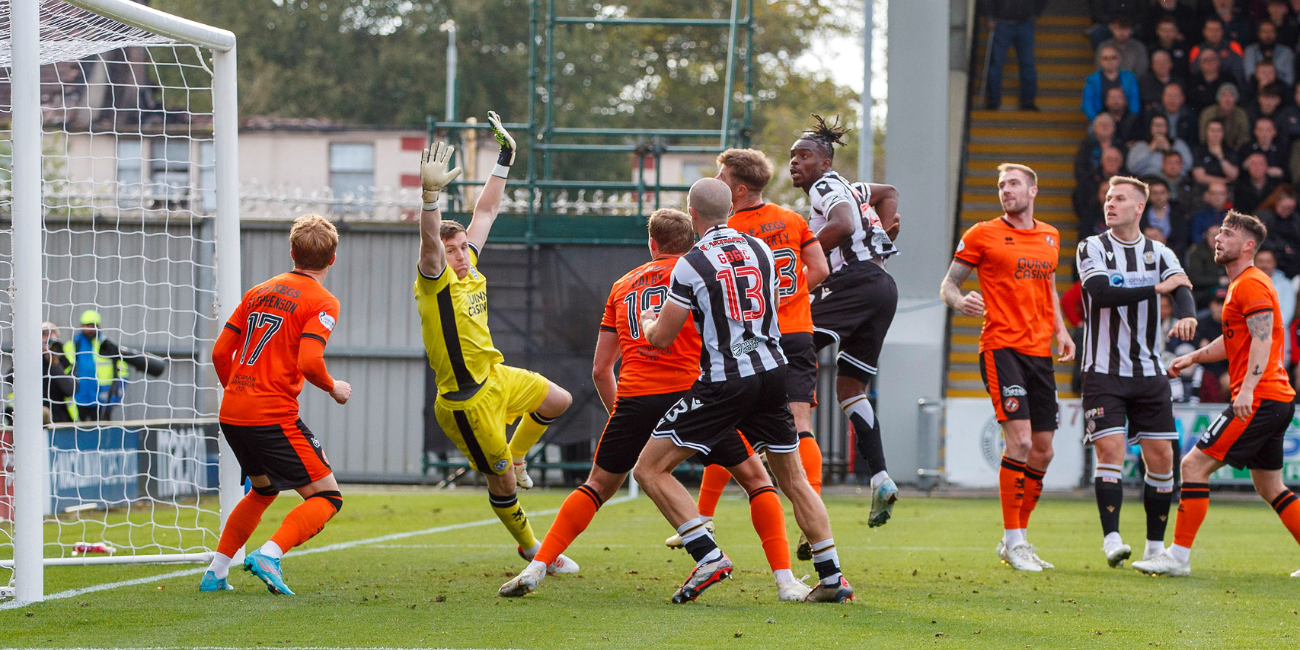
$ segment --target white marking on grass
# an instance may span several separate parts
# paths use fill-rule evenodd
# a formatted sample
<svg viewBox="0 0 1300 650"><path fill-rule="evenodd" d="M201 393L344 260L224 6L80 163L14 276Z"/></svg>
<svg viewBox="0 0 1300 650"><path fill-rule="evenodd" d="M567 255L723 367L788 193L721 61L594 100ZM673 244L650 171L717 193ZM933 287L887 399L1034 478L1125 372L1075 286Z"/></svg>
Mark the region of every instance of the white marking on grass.
<svg viewBox="0 0 1300 650"><path fill-rule="evenodd" d="M343 550L414 537L494 524L501 521L497 518L493 518L385 535L376 537L333 544L290 552L285 556L297 556ZM155 582L172 578L176 578L203 574L207 569L204 567L175 571L162 574L68 590L46 595L44 601L67 599L91 593ZM0 603L0 611L25 607L36 603L17 600ZM614 505L630 501L631 497L623 496L608 500L604 505ZM560 510L556 508L532 513L533 518L556 514ZM305 647L297 650L310 650Z"/></svg>

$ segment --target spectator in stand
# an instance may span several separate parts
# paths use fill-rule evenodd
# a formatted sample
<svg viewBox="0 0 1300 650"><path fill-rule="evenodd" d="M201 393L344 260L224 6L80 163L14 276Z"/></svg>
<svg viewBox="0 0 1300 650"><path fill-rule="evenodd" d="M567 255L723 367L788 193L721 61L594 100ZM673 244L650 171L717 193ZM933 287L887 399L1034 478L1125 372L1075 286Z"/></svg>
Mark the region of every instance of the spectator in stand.
<svg viewBox="0 0 1300 650"><path fill-rule="evenodd" d="M1208 228L1212 226L1217 228L1226 216L1228 199L1228 189L1226 185L1217 181L1210 183L1202 197L1204 207L1193 214L1190 222L1191 244L1200 243ZM1208 243L1212 257L1214 243L1212 238Z"/></svg>
<svg viewBox="0 0 1300 650"><path fill-rule="evenodd" d="M1242 165L1244 173L1240 176L1234 188L1233 199L1233 208L1239 212L1253 215L1262 202L1280 185L1281 181L1277 178L1271 177L1268 173L1268 163L1264 154L1256 152L1246 157Z"/></svg>
<svg viewBox="0 0 1300 650"><path fill-rule="evenodd" d="M1034 56L1035 22L1042 12L1045 4L1042 0L981 0L991 35L991 46L985 106L989 110L997 110L1001 105L1003 67L1007 57L1007 50L1014 46L1017 52L1019 75L1019 105L1021 110L1036 111L1037 73Z"/></svg>
<svg viewBox="0 0 1300 650"><path fill-rule="evenodd" d="M1216 182L1226 185L1235 182L1239 175L1238 159L1235 151L1224 143L1225 131L1223 120L1213 119L1206 124L1204 142L1194 150L1192 175L1198 185L1204 187Z"/></svg>
<svg viewBox="0 0 1300 650"><path fill-rule="evenodd" d="M1296 289L1291 280L1279 269L1276 254L1272 249L1262 248L1256 254L1254 259L1256 268L1269 276L1278 295L1281 317L1284 328L1288 328L1294 316L1296 305Z"/></svg>
<svg viewBox="0 0 1300 650"><path fill-rule="evenodd" d="M1165 152L1174 151L1184 158L1184 168L1190 168L1192 163L1191 152L1187 144L1181 140L1169 136L1168 121L1161 115L1156 115L1150 120L1148 140L1136 142L1130 146L1126 159L1127 167L1132 174L1139 177L1160 174Z"/></svg>
<svg viewBox="0 0 1300 650"><path fill-rule="evenodd" d="M1252 108L1257 106L1258 98L1262 93L1269 91L1273 92L1280 96L1290 96L1292 92L1291 87L1283 82L1278 78L1276 68L1270 60L1264 59L1256 66L1256 74L1250 80L1246 88L1249 99L1241 103L1247 107Z"/></svg>
<svg viewBox="0 0 1300 650"><path fill-rule="evenodd" d="M1133 25L1130 19L1121 13L1113 17L1109 25L1112 37L1102 43L1099 47L1114 47L1120 55L1120 69L1129 71L1139 77L1146 73L1148 66L1148 53L1145 45L1138 40L1133 38Z"/></svg>
<svg viewBox="0 0 1300 650"><path fill-rule="evenodd" d="M1206 19L1201 33L1203 40L1189 51L1189 58L1191 62L1191 72L1195 74L1201 71L1201 54L1206 51L1215 51L1218 56L1221 72L1225 75L1231 77L1234 83L1239 83L1245 79L1243 58L1244 50L1239 42L1225 38L1224 23L1216 16L1212 16Z"/></svg>
<svg viewBox="0 0 1300 650"><path fill-rule="evenodd" d="M1149 70L1139 77L1139 88L1140 100L1144 111L1154 110L1160 106L1165 88L1172 84L1183 84L1182 79L1173 73L1173 64L1169 52L1162 50L1156 50L1151 53Z"/></svg>
<svg viewBox="0 0 1300 650"><path fill-rule="evenodd" d="M1275 86L1262 89L1257 104L1253 109L1248 109L1248 114L1253 125L1259 118L1266 118L1273 122L1275 131L1278 133L1279 141L1288 150L1291 140L1288 136L1286 118L1282 108L1282 100Z"/></svg>
<svg viewBox="0 0 1300 650"><path fill-rule="evenodd" d="M1202 238L1190 246L1187 253L1185 270L1193 284L1193 293L1198 309L1205 309L1210 297L1226 276L1225 270L1214 261L1214 239L1218 233L1220 224L1211 224L1201 234Z"/></svg>
<svg viewBox="0 0 1300 650"><path fill-rule="evenodd" d="M1296 218L1297 199L1291 185L1282 185L1260 206L1257 215L1267 228L1267 237L1264 246L1274 251L1281 271L1289 278L1300 276L1300 218Z"/></svg>
<svg viewBox="0 0 1300 650"><path fill-rule="evenodd" d="M1274 25L1276 29L1278 42L1285 47L1294 49L1297 44L1297 38L1300 34L1295 18L1285 0L1269 0L1266 9L1266 21Z"/></svg>
<svg viewBox="0 0 1300 650"><path fill-rule="evenodd" d="M1278 78L1288 85L1294 84L1294 52L1289 48L1279 43L1276 25L1270 22L1266 21L1260 23L1257 29L1257 42L1247 47L1243 57L1243 64L1245 73L1248 77L1254 74L1257 64L1267 58L1273 62L1276 68Z"/></svg>
<svg viewBox="0 0 1300 650"><path fill-rule="evenodd" d="M1108 183L1110 176L1106 176L1102 182L1091 184L1085 187L1076 188L1076 214L1078 221L1077 237L1080 241L1087 237L1101 233L1106 230L1104 210L1104 206L1109 187ZM1103 155L1104 159L1109 163L1114 160L1110 155ZM1079 196L1080 192L1091 190L1091 195ZM1107 149L1107 152L1115 152L1115 149Z"/></svg>
<svg viewBox="0 0 1300 650"><path fill-rule="evenodd" d="M1203 50L1198 57L1199 71L1193 73L1189 80L1187 91L1187 103L1194 111L1199 112L1215 103L1220 88L1225 85L1234 85L1234 80L1228 75L1223 75L1219 56L1215 50Z"/></svg>
<svg viewBox="0 0 1300 650"><path fill-rule="evenodd" d="M1117 137L1115 121L1109 113L1101 112L1092 121L1091 133L1079 144L1074 163L1074 170L1076 186L1091 182L1101 166L1102 152L1107 148L1116 148L1122 151L1126 151L1126 145Z"/></svg>
<svg viewBox="0 0 1300 650"><path fill-rule="evenodd" d="M1193 7L1178 0L1156 0L1148 6L1143 24L1145 31L1144 37L1150 48L1169 48L1175 41L1181 46L1187 37L1197 33L1199 24L1196 18L1196 11ZM1168 24L1173 34L1161 36L1161 32L1163 24Z"/></svg>
<svg viewBox="0 0 1300 650"><path fill-rule="evenodd" d="M1192 146L1199 143L1198 134L1198 122L1199 116L1189 107L1185 103L1185 94L1183 88L1175 82L1164 87L1159 104L1148 111L1147 122L1156 114L1164 115L1169 125L1171 134Z"/></svg>
<svg viewBox="0 0 1300 650"><path fill-rule="evenodd" d="M1180 202L1172 200L1167 182L1160 177L1146 178L1149 188L1149 199L1140 224L1144 230L1155 230L1162 235L1162 241L1182 260L1189 245L1190 224L1186 209Z"/></svg>
<svg viewBox="0 0 1300 650"><path fill-rule="evenodd" d="M1278 111L1276 120L1280 132L1290 143L1300 139L1300 101L1294 101L1290 103L1284 102L1282 106ZM1300 87L1297 87L1291 99L1300 98Z"/></svg>
<svg viewBox="0 0 1300 650"><path fill-rule="evenodd" d="M1141 123L1138 115L1130 111L1130 103L1123 90L1119 88L1110 88L1105 95L1105 111L1112 116L1116 123L1116 132L1119 139L1126 143L1137 141L1144 138L1141 127Z"/></svg>
<svg viewBox="0 0 1300 650"><path fill-rule="evenodd" d="M1086 78L1081 107L1090 121L1099 113L1106 109L1105 103L1108 91L1114 88L1121 89L1127 101L1127 111L1136 114L1142 109L1139 89L1136 77L1133 73L1119 68L1120 54L1114 47L1109 46L1099 49L1097 56L1098 70Z"/></svg>
<svg viewBox="0 0 1300 650"><path fill-rule="evenodd" d="M1263 154L1267 163L1267 174L1270 178L1281 179L1286 175L1285 169L1289 162L1289 146L1285 143L1279 143L1276 126L1270 118L1261 117L1256 120L1254 124L1252 141L1241 149L1238 155L1239 159L1245 160L1252 154Z"/></svg>
<svg viewBox="0 0 1300 650"><path fill-rule="evenodd" d="M1154 25L1154 33L1153 40L1148 44L1151 51L1164 51L1170 55L1176 75L1184 79L1190 77L1189 52L1190 44L1186 42L1185 34L1194 34L1196 30L1184 31L1177 25L1177 21L1172 17L1167 16L1159 19Z"/></svg>
<svg viewBox="0 0 1300 650"><path fill-rule="evenodd" d="M1197 314L1198 325L1195 335L1196 347L1203 347L1223 335L1222 320L1223 305L1227 292L1226 286L1215 286L1208 298L1207 307ZM1226 359L1221 361L1200 364L1207 376L1202 382L1201 401L1210 403L1226 401L1226 397L1231 394L1229 383L1228 363Z"/></svg>
<svg viewBox="0 0 1300 650"><path fill-rule="evenodd" d="M1198 131L1201 141L1205 141L1207 127L1210 121L1218 118L1224 125L1224 144L1233 149L1238 149L1250 141L1252 130L1248 115L1238 104L1239 95L1236 87L1231 84L1225 84L1219 88L1216 99L1216 103L1203 109L1200 114Z"/></svg>
<svg viewBox="0 0 1300 650"><path fill-rule="evenodd" d="M1088 0L1091 21L1092 25L1086 30L1092 50L1096 50L1102 42L1112 37L1109 25L1117 16L1127 17L1131 24L1136 24L1142 15L1139 7L1146 0Z"/></svg>
<svg viewBox="0 0 1300 650"><path fill-rule="evenodd" d="M1142 234L1149 239L1163 244L1167 243L1163 232L1154 227L1147 227L1142 230Z"/></svg>
<svg viewBox="0 0 1300 650"><path fill-rule="evenodd" d="M1226 40L1237 43L1244 47L1252 41L1254 33L1251 27L1252 23L1245 13L1237 11L1234 0L1212 0L1213 10L1212 17L1217 17L1222 23Z"/></svg>
<svg viewBox="0 0 1300 650"><path fill-rule="evenodd" d="M1164 154L1161 171L1157 178L1164 180L1170 189L1171 198L1189 206L1195 197L1193 189L1194 184L1189 176L1185 172L1182 156L1175 151L1171 151Z"/></svg>

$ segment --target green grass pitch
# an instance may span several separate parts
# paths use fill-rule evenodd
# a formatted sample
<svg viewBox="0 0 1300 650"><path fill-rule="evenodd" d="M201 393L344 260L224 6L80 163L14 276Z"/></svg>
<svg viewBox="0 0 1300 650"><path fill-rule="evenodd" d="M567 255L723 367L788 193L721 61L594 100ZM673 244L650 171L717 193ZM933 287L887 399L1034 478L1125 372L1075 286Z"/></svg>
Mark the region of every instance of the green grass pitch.
<svg viewBox="0 0 1300 650"><path fill-rule="evenodd" d="M1214 499L1193 555L1192 578L1155 579L1105 566L1095 508L1091 500L1046 497L1034 515L1029 537L1058 569L1038 575L1015 573L998 562L992 550L1001 533L997 500L904 497L887 527L868 529L865 497L839 493L826 498L846 575L857 590L859 602L843 605L779 604L743 499L732 485L718 508L719 541L736 563L735 579L711 588L697 603L674 606L666 601L691 566L686 554L661 546L670 529L647 498L607 505L568 553L583 568L580 576L550 576L538 592L520 600L497 599L496 589L523 567L507 534L497 522L285 558L286 579L298 597L272 597L251 575L232 570L233 593L200 594L197 574L171 577L0 611L0 647L227 647L666 648L1139 648L1295 648L1300 635L1300 580L1288 577L1300 564L1300 550L1264 502ZM345 488L346 507L306 549L492 518L484 491ZM47 593L173 573L191 566L47 568ZM1139 550L1144 530L1141 504L1130 499L1122 515L1126 540ZM297 499L286 495L269 510L251 544L261 544ZM533 513L558 508L566 491L525 492L520 501ZM552 514L532 517L539 534L550 525ZM811 564L795 561L796 576L812 572ZM787 504L791 542L798 536Z"/></svg>

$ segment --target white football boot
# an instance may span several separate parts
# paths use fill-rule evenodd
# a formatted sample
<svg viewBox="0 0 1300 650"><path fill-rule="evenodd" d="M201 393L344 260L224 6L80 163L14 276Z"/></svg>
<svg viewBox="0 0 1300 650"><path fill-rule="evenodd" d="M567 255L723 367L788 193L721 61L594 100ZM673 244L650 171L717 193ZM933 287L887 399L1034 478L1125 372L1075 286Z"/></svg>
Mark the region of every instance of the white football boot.
<svg viewBox="0 0 1300 650"><path fill-rule="evenodd" d="M1173 555L1168 550L1149 560L1138 561L1132 563L1133 568L1147 575L1164 575L1174 577L1184 577L1190 575L1190 562L1181 562L1172 556Z"/></svg>
<svg viewBox="0 0 1300 650"><path fill-rule="evenodd" d="M1022 542L1013 547L1009 548L1000 540L996 549L999 558L1006 564L1016 570L1035 572L1040 572L1044 569L1034 560L1032 547L1026 542Z"/></svg>

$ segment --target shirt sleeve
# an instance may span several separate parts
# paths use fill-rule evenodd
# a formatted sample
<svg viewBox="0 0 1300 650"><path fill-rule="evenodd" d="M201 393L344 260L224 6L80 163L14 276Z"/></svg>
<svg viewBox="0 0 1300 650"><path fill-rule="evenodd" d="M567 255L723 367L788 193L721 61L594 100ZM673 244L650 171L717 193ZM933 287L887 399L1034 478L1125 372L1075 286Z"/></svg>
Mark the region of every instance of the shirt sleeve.
<svg viewBox="0 0 1300 650"><path fill-rule="evenodd" d="M809 192L810 204L813 210L826 216L832 208L838 204L848 202L850 198L842 187L837 188L838 183L834 184L824 178L815 182Z"/></svg>
<svg viewBox="0 0 1300 650"><path fill-rule="evenodd" d="M1104 253L1102 246L1088 238L1078 244L1076 255L1076 264L1081 281L1085 282L1090 278L1107 274L1107 269L1103 257Z"/></svg>
<svg viewBox="0 0 1300 650"><path fill-rule="evenodd" d="M799 246L800 250L810 245L817 243L818 239L807 222L802 217L802 215L791 215L790 220L794 223L796 228L799 229Z"/></svg>
<svg viewBox="0 0 1300 650"><path fill-rule="evenodd" d="M243 335L243 329L246 325L247 315L247 293L241 299L235 310L225 324L223 329L231 332L236 335Z"/></svg>
<svg viewBox="0 0 1300 650"><path fill-rule="evenodd" d="M1240 303L1243 318L1248 318L1259 313L1273 311L1275 302L1271 289L1271 285L1266 285L1264 281L1252 278L1233 289L1233 297L1235 301Z"/></svg>
<svg viewBox="0 0 1300 650"><path fill-rule="evenodd" d="M676 262L670 277L668 299L687 309L692 309L695 302L695 286L699 277L694 271L684 255Z"/></svg>
<svg viewBox="0 0 1300 650"><path fill-rule="evenodd" d="M1159 268L1161 280L1165 280L1174 275L1186 273L1181 264L1176 254L1167 247L1161 245L1159 253Z"/></svg>
<svg viewBox="0 0 1300 650"><path fill-rule="evenodd" d="M617 302L615 298L615 294L617 290L618 284L616 283L607 299L600 326L600 331L617 332Z"/></svg>
<svg viewBox="0 0 1300 650"><path fill-rule="evenodd" d="M979 230L980 226L978 224L969 228L960 241L954 255L954 260L970 267L977 267L982 260L983 244L981 234Z"/></svg>
<svg viewBox="0 0 1300 650"><path fill-rule="evenodd" d="M336 298L330 296L316 303L302 326L301 338L315 340L325 345L337 323L340 311L340 303Z"/></svg>

